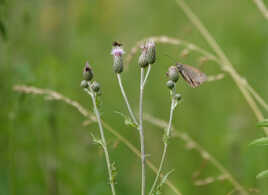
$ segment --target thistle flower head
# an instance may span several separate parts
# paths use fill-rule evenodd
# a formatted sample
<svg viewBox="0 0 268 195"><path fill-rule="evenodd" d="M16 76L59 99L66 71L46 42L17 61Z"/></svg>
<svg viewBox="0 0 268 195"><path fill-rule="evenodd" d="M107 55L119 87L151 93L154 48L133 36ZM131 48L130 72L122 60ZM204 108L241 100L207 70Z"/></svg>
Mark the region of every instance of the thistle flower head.
<svg viewBox="0 0 268 195"><path fill-rule="evenodd" d="M115 73L119 73L123 72L123 57L122 57L125 52L124 51L122 47L122 44L118 43L119 42L114 42L113 44L113 48L111 52L111 55L113 55L113 61L114 59L113 68Z"/></svg>
<svg viewBox="0 0 268 195"><path fill-rule="evenodd" d="M175 66L170 66L167 73L166 74L170 80L174 81L172 82L177 82L179 78L179 71L177 67Z"/></svg>
<svg viewBox="0 0 268 195"><path fill-rule="evenodd" d="M142 52L139 58L139 65L142 67L146 67L150 64L151 64L155 63L156 59L156 53L155 42L151 39L152 40L148 40L142 47L141 46Z"/></svg>
<svg viewBox="0 0 268 195"><path fill-rule="evenodd" d="M92 80L93 76L93 72L91 67L88 62L86 62L83 72L83 76L86 81L88 81Z"/></svg>
<svg viewBox="0 0 268 195"><path fill-rule="evenodd" d="M113 48L111 52L111 55L115 56L113 57L118 56L123 56L121 55L125 54L125 52L122 47L122 44L119 43L115 41L113 44Z"/></svg>

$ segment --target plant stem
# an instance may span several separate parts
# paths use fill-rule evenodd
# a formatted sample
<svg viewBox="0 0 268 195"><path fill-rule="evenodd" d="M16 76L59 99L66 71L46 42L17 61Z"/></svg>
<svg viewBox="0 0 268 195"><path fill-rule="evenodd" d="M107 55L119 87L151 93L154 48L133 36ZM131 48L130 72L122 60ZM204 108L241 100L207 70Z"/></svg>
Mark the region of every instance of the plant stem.
<svg viewBox="0 0 268 195"><path fill-rule="evenodd" d="M167 130L165 132L166 140L164 140L164 147L163 151L159 168L152 187L149 194L150 195L152 194L155 188L159 178L162 170L163 168L164 163L166 156L168 144L168 140L170 136L172 127L172 123L173 115L176 105L175 107L175 101L173 97L172 98L171 103L170 110L170 114L168 126ZM172 94L170 95L172 96Z"/></svg>
<svg viewBox="0 0 268 195"><path fill-rule="evenodd" d="M145 156L144 141L143 124L143 101L144 83L144 68L141 68L140 85L140 94L139 111L139 125L140 141L141 159L142 177L141 191L141 195L145 195L146 178L145 167Z"/></svg>
<svg viewBox="0 0 268 195"><path fill-rule="evenodd" d="M97 107L96 100L96 96L92 89L89 87L90 89L90 91L86 90L89 94L91 96L94 108L94 109L96 116L99 128L101 137L102 145L104 152L107 166L109 177L109 181L111 189L113 195L116 195L114 184L112 172L112 168L109 156L109 154L106 141L104 134L104 132L101 120L99 111ZM90 86L90 82L89 85Z"/></svg>
<svg viewBox="0 0 268 195"><path fill-rule="evenodd" d="M121 78L121 75L117 73L118 82L120 87L121 91L122 94L128 109L130 115L134 123L138 126L138 123L136 118L129 103L129 102L124 89Z"/></svg>
<svg viewBox="0 0 268 195"><path fill-rule="evenodd" d="M145 76L145 79L143 81L143 85L142 83L144 89L145 84L148 79L151 69L151 64L149 64L149 66Z"/></svg>

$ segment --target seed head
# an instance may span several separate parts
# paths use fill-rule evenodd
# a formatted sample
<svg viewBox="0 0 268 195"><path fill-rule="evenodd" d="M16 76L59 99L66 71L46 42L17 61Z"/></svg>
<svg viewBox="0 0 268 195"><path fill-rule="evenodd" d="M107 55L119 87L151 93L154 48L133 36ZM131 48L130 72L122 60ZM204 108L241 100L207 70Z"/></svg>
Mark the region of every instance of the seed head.
<svg viewBox="0 0 268 195"><path fill-rule="evenodd" d="M86 62L83 72L83 76L86 81L88 81L92 80L93 76L93 72L91 67L88 62Z"/></svg>
<svg viewBox="0 0 268 195"><path fill-rule="evenodd" d="M114 46L111 52L111 55L113 55L113 61L114 59L113 68L115 73L119 73L123 72L123 54L125 53L122 47L122 44L118 43L119 42L114 42L113 45Z"/></svg>
<svg viewBox="0 0 268 195"><path fill-rule="evenodd" d="M173 82L177 82L179 78L179 71L177 67L175 66L170 66L167 73L166 74L170 80L175 81Z"/></svg>

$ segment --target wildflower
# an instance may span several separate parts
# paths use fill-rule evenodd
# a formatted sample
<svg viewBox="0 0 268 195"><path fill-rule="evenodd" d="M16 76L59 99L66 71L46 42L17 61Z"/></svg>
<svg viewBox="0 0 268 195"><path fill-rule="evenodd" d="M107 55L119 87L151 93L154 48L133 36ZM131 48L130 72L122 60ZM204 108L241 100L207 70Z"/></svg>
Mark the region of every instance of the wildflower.
<svg viewBox="0 0 268 195"><path fill-rule="evenodd" d="M156 53L155 44L153 40L150 40L146 42L144 46L141 47L142 51L141 55L140 55L138 63L139 65L140 66L144 68L148 66L150 64L151 64L155 63L156 59Z"/></svg>
<svg viewBox="0 0 268 195"><path fill-rule="evenodd" d="M115 73L119 73L123 72L123 57L122 57L125 52L124 51L122 47L122 44L118 43L119 42L114 42L113 45L114 46L111 52L111 55L113 55L114 62L113 64L113 68Z"/></svg>
<svg viewBox="0 0 268 195"><path fill-rule="evenodd" d="M174 81L172 82L177 82L179 78L179 71L177 67L175 66L170 66L167 73L166 74L170 80Z"/></svg>

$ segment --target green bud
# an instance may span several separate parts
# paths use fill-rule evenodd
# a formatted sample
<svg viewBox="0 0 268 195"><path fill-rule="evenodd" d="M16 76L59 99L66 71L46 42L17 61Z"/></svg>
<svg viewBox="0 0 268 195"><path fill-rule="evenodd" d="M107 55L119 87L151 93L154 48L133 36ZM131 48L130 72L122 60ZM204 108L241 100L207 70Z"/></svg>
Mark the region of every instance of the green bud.
<svg viewBox="0 0 268 195"><path fill-rule="evenodd" d="M170 66L168 70L167 75L169 79L175 82L177 82L179 78L179 72L177 67L175 66Z"/></svg>
<svg viewBox="0 0 268 195"><path fill-rule="evenodd" d="M86 81L91 81L93 77L93 73L92 69L89 64L87 61L83 71L83 76Z"/></svg>
<svg viewBox="0 0 268 195"><path fill-rule="evenodd" d="M156 60L156 51L155 44L153 40L149 40L146 45L147 51L148 64L154 64Z"/></svg>
<svg viewBox="0 0 268 195"><path fill-rule="evenodd" d="M122 47L122 44L118 43L119 42L114 42L113 44L113 48L111 52L111 56L112 55L114 60L113 67L115 73L119 73L123 72L123 55L125 52Z"/></svg>
<svg viewBox="0 0 268 195"><path fill-rule="evenodd" d="M169 89L173 89L175 86L175 82L171 80L167 81L166 85Z"/></svg>
<svg viewBox="0 0 268 195"><path fill-rule="evenodd" d="M98 82L94 81L91 85L92 90L95 92L99 92L100 90L100 84Z"/></svg>
<svg viewBox="0 0 268 195"><path fill-rule="evenodd" d="M178 93L174 95L174 98L178 101L180 101L182 98L180 94Z"/></svg>
<svg viewBox="0 0 268 195"><path fill-rule="evenodd" d="M87 81L86 80L82 80L80 86L83 88L88 88L88 86L89 86Z"/></svg>
<svg viewBox="0 0 268 195"><path fill-rule="evenodd" d="M121 56L114 56L114 60L113 69L115 73L122 73L123 71L123 57Z"/></svg>
<svg viewBox="0 0 268 195"><path fill-rule="evenodd" d="M140 67L144 68L148 66L149 65L146 53L146 49L144 48L139 58L138 63Z"/></svg>

